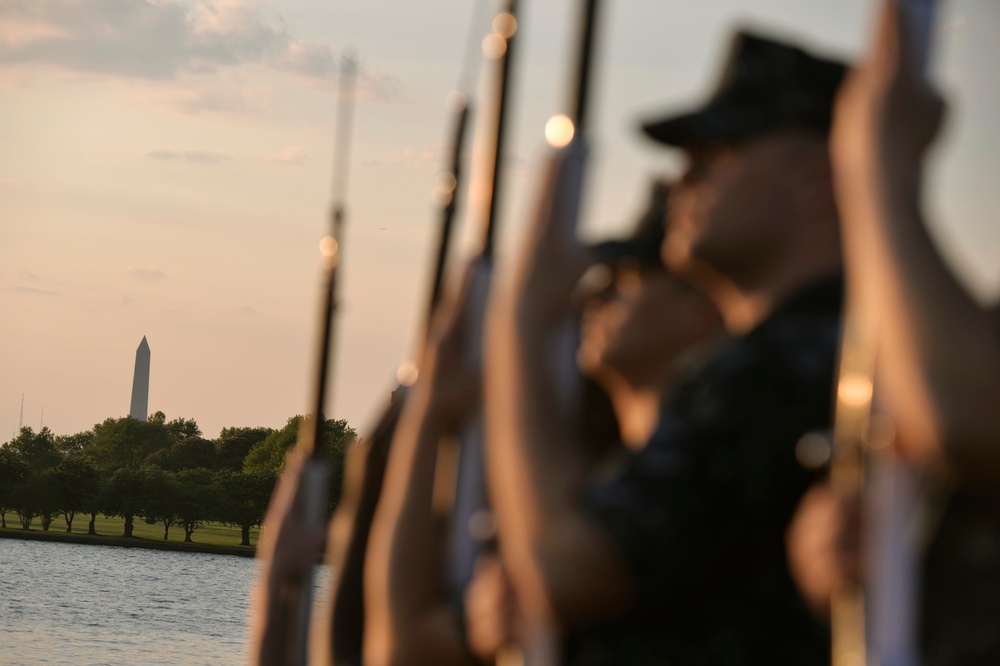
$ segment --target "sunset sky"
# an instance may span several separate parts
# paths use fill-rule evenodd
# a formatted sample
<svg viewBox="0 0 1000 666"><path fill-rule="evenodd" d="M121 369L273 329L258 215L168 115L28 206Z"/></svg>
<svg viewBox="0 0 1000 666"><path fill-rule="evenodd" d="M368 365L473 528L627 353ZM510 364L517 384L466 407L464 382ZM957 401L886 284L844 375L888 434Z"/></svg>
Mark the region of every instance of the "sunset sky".
<svg viewBox="0 0 1000 666"><path fill-rule="evenodd" d="M282 426L287 417L305 411L318 281L318 247L329 205L338 62L347 48L360 55L362 70L352 149L342 297L332 414L362 428L392 387L398 363L409 356L427 280L435 220L430 195L446 129L445 98L459 80L473 0L283 0L0 0L0 442L14 433L24 393L24 424L69 434L128 411L135 349L145 335L152 353L149 410L197 420L208 438L225 426ZM617 233L632 220L652 174L679 171L680 161L637 135L637 120L695 102L710 89L732 26L748 25L792 36L825 53L854 57L867 41L876 0L622 0L605 4L597 62L594 149L583 231L593 237ZM937 20L934 74L950 97L949 125L929 175L933 231L962 278L984 302L1000 295L1000 76L1000 4L993 0L949 0ZM546 118L564 108L575 4L565 0L524 0L514 74L515 95L500 253L516 239L533 193L532 178L545 151L542 132Z"/></svg>

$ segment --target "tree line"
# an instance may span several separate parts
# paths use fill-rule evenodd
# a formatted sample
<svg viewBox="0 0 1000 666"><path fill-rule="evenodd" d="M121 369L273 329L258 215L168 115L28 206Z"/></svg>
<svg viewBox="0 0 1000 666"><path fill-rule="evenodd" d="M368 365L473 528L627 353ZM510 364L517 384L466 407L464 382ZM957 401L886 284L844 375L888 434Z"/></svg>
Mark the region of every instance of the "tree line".
<svg viewBox="0 0 1000 666"><path fill-rule="evenodd" d="M184 530L184 542L191 542L193 533L208 520L241 528L241 545L250 546L250 529L261 524L271 493L284 465L286 454L295 442L302 416L291 417L281 429L262 427L225 427L216 440L205 439L195 420L179 418L167 421L163 412L157 412L146 422L127 417L109 418L89 430L69 435L55 435L46 427L36 432L23 426L19 434L0 446L0 527L7 528L7 513L15 513L22 529L28 530L37 518L45 532L61 517L70 533L78 515L89 519L87 534L96 535L95 523L98 514L124 519L124 537L132 537L135 518L163 526L166 540L172 527ZM340 497L343 459L346 448L357 436L345 420L326 420L326 442L332 461L328 511L332 512Z"/></svg>

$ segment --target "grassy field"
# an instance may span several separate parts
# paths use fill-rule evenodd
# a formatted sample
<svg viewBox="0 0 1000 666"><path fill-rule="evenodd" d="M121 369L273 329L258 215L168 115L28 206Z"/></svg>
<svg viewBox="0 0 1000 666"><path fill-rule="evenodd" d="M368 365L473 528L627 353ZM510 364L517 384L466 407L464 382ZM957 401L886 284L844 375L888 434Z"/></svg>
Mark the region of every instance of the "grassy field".
<svg viewBox="0 0 1000 666"><path fill-rule="evenodd" d="M220 523L206 522L192 534L192 541L197 544L215 546L238 547L241 541L240 528L227 526ZM120 518L108 518L99 514L94 526L99 536L121 537L124 529L124 520ZM137 517L134 521L133 537L140 539L163 541L163 523L150 525ZM79 536L86 535L90 516L78 516L73 521L73 534ZM172 525L169 532L169 542L183 543L184 538L184 529L178 525ZM52 521L49 533L65 533L66 525L63 517L59 516ZM6 520L7 530L21 530L16 512L7 512ZM250 539L252 546L256 546L259 539L259 528L251 528ZM31 526L30 531L41 532L40 519L36 517Z"/></svg>

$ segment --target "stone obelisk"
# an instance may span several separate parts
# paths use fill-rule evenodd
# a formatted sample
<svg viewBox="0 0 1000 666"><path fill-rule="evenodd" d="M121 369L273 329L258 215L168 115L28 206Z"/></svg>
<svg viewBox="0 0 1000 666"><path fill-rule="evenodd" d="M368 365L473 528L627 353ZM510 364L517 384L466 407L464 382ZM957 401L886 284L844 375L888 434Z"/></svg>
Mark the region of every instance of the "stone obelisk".
<svg viewBox="0 0 1000 666"><path fill-rule="evenodd" d="M145 335L136 351L135 365L130 410L129 414L131 418L142 421L147 421L148 413L148 399L150 356L150 351Z"/></svg>

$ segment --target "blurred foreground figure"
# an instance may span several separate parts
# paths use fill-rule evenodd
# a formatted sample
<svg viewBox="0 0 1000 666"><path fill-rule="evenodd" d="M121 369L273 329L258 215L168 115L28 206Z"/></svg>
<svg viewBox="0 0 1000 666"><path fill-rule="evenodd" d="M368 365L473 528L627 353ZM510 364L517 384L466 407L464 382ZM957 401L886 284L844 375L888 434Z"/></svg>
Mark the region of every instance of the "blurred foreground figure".
<svg viewBox="0 0 1000 666"><path fill-rule="evenodd" d="M591 248L599 270L603 268L603 284L581 286L587 296L582 315L580 344L576 359L581 372L601 387L610 397L620 432L620 443L632 450L644 447L657 426L665 397L669 394L685 361L693 365L704 352L703 343L722 331L721 316L712 302L666 270L660 257L665 231L665 218L668 188L664 182L653 184L649 208L629 238L603 242Z"/></svg>
<svg viewBox="0 0 1000 666"><path fill-rule="evenodd" d="M588 258L597 262L577 287L584 301L577 358L578 368L586 379L579 413L565 427L565 435L578 441L580 458L589 476L598 477L619 464L622 458L646 445L658 422L665 398L671 394L679 378L711 351L722 329L720 313L706 297L669 273L663 266L659 251L664 237L664 218L667 188L663 182L655 182L648 209L629 238L599 243L588 250ZM530 639L531 628L518 634L519 623L512 622L513 594L507 572L497 556L482 560L466 598L468 640L474 653L487 660L506 642ZM496 622L506 614L508 622Z"/></svg>
<svg viewBox="0 0 1000 666"><path fill-rule="evenodd" d="M468 365L469 327L469 287L459 299L455 315L444 312L426 353L424 371L404 412L389 459L387 482L373 528L367 567L368 613L365 664L460 664L491 660L516 637L517 609L501 559L485 555L478 564L476 575L461 604L451 597L444 582L443 540L434 499L439 439L446 437L476 403L478 375ZM658 186L650 209L631 238L603 243L593 248L593 257L612 274L612 282L588 294L579 355L581 370L607 390L616 413L634 421L628 427L632 446L644 444L658 416L660 398L674 371L679 356L721 329L718 312L704 297L669 276L658 257L663 234L662 186ZM592 439L579 452L585 460L621 447L610 406L591 401L589 413L578 415L580 436ZM480 279L475 266L470 280Z"/></svg>
<svg viewBox="0 0 1000 666"><path fill-rule="evenodd" d="M914 65L917 60L905 16L897 0L885 1L871 52L847 83L839 97L831 146L839 206L842 212L847 280L861 287L879 318L876 384L876 409L893 419L899 455L910 464L923 467L932 478L953 488L948 498L930 497L933 536L923 558L920 641L925 664L1000 664L1000 463L1000 311L989 312L975 303L955 279L926 231L921 203L925 153L938 132L944 105ZM860 562L858 506L824 486L816 486L801 505L789 534L789 558L801 588L818 610L828 606L832 590L844 580L864 573L870 563Z"/></svg>
<svg viewBox="0 0 1000 666"><path fill-rule="evenodd" d="M828 659L828 631L808 612L786 568L783 534L795 506L816 475L796 462L795 445L805 431L828 427L841 302L839 233L826 146L834 95L845 67L767 39L741 33L735 40L719 89L703 108L646 126L653 139L685 150L689 168L674 190L664 256L669 267L711 297L736 340L675 391L645 449L627 457L609 479L591 481L572 433L561 426L556 374L551 357L571 316L570 293L587 262L557 195L567 161L575 159L573 143L553 161L528 241L506 286L494 291L485 346L488 473L504 559L528 622L554 623L568 633L568 663L824 664Z"/></svg>
<svg viewBox="0 0 1000 666"><path fill-rule="evenodd" d="M473 263L454 302L442 304L435 315L421 363L421 373L405 403L391 445L382 492L372 526L364 568L365 616L363 663L367 666L414 664L465 664L473 661L463 639L460 607L452 602L446 575L445 552L448 504L435 499L435 474L441 441L456 435L464 420L480 401L480 376L469 361L471 345L477 344L469 329L481 314L473 311L483 301L475 296L488 276L486 262Z"/></svg>

